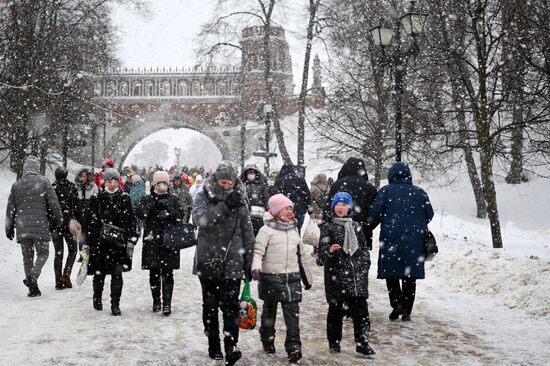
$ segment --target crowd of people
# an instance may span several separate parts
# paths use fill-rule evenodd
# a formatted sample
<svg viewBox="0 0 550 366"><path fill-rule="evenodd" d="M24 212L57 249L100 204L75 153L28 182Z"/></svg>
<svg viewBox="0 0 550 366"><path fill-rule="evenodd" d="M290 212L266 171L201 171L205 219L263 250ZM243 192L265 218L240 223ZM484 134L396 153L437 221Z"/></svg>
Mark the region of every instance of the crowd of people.
<svg viewBox="0 0 550 366"><path fill-rule="evenodd" d="M123 169L121 174L112 160L107 159L97 174L85 168L77 172L74 183L68 180L68 171L62 167L56 168L54 184L39 174L38 160L31 155L25 162L23 176L12 185L6 212L6 236L21 244L28 297L41 296L38 280L48 256L50 239L55 245L55 289L62 290L72 287L71 272L79 250L88 265L88 275L93 276L92 306L97 311L103 310L103 292L106 276L110 275L110 302L112 315L119 316L123 284L123 273L131 270L134 247L142 237L141 269L148 270L153 310L170 317L174 286L174 271L180 268L180 251L164 245L164 235L179 223L196 225L196 247L192 273L198 276L202 291L204 332L208 339L208 357L233 365L242 357L239 347L239 295L243 279L258 281L259 298L263 301L259 332L263 350L269 354L275 353L275 326L277 307L281 305L286 329L285 350L290 363L302 358L299 318L302 289L309 290L313 285L302 236L306 214L320 230L314 250L317 264L324 267L324 286L328 307L326 330L329 353L341 353L342 322L346 314L353 319L356 351L364 356L376 353L369 343L371 327L367 299L369 295L368 282L374 228L381 224L377 278L386 280L391 307L390 320L410 321L416 290L416 280L424 278L424 241L433 212L427 193L413 184L410 168L405 163L395 163L388 171L388 185L378 190L368 181L367 166L361 158L348 158L334 182L324 174L316 175L310 185L289 165L284 165L272 185L255 165L246 166L240 173L230 164L224 162L212 171L176 169L148 171L130 167ZM220 336L219 311L223 314L223 350ZM69 252L63 267L65 244Z"/></svg>

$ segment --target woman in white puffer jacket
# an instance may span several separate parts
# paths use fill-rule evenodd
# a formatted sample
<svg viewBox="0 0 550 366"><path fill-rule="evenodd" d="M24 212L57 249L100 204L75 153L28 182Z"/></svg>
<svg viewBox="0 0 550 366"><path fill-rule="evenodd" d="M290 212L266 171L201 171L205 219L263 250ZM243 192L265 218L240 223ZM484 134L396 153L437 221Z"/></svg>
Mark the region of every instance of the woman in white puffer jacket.
<svg viewBox="0 0 550 366"><path fill-rule="evenodd" d="M262 311L260 333L265 353L275 353L274 341L275 337L275 321L278 303L281 303L287 331L285 345L289 362L296 362L302 357L299 324L299 303L302 299L301 284L303 280L306 291L311 288L311 277L308 267L301 260L307 256L297 228L297 222L294 218L292 201L282 194L277 194L270 198L268 202L269 210L264 217L264 226L260 229L256 238L252 267L252 275L255 280L259 280L259 297L264 301Z"/></svg>

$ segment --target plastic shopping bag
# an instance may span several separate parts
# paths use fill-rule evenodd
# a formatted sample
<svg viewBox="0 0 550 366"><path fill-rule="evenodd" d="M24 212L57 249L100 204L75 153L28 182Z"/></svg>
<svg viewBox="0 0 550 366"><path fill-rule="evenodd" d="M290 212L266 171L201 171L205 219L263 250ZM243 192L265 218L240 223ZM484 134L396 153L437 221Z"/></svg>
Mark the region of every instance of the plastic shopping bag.
<svg viewBox="0 0 550 366"><path fill-rule="evenodd" d="M320 229L316 222L312 219L310 218L302 236L302 240L304 244L307 244L315 247L319 244L320 236Z"/></svg>
<svg viewBox="0 0 550 366"><path fill-rule="evenodd" d="M257 319L257 306L255 300L251 296L250 281L246 278L243 290L240 300L239 309L240 318L239 327L242 329L254 329L256 325Z"/></svg>

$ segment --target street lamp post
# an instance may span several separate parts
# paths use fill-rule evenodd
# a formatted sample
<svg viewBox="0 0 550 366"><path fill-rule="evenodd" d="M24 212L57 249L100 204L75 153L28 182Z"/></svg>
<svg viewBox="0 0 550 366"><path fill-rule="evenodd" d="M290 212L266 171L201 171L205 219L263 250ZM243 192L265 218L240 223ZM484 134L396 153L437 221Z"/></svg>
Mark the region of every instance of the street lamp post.
<svg viewBox="0 0 550 366"><path fill-rule="evenodd" d="M393 51L389 57L394 67L394 92L395 114L395 153L397 162L401 162L402 144L402 105L403 85L404 63L403 59L415 53L417 46L415 36L424 31L427 14L415 11L415 5L416 1L411 1L409 11L393 21L392 27L386 26L382 20L379 25L370 29L371 35L376 45L381 47L383 53L386 46L394 45ZM405 50L401 48L401 30L412 37L413 42L412 46Z"/></svg>
<svg viewBox="0 0 550 366"><path fill-rule="evenodd" d="M265 149L266 157L265 155L266 160L265 167L265 172L266 178L269 174L270 167L269 158L269 151L270 135L271 115L272 109L272 105L269 103L265 103L264 106L265 122L266 126L265 137L265 145L266 143Z"/></svg>
<svg viewBox="0 0 550 366"><path fill-rule="evenodd" d="M97 124L96 117L94 113L89 113L89 118L91 122L91 128L92 126L91 133L91 150L92 148L91 157L91 162L92 174L94 174L95 160L95 150L96 134L96 130Z"/></svg>

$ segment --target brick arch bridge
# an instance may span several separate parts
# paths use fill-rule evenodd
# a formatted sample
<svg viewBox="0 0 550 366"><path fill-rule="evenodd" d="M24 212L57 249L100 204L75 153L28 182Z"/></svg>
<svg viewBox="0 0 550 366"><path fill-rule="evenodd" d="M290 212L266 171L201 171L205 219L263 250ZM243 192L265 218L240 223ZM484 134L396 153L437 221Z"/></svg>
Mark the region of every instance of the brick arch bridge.
<svg viewBox="0 0 550 366"><path fill-rule="evenodd" d="M148 135L159 130L174 127L191 128L209 137L216 143L225 159L238 161L240 153L240 121L252 121L256 128L247 128L245 156L262 147L261 142L264 104L267 98L262 61L263 28L258 26L243 28L240 41L244 55L240 67L177 68L113 69L102 74L90 76L88 81L90 93L99 107L94 115L93 132L87 138L90 143L83 147L72 149L73 159L87 165L100 162L105 157L111 157L120 165L124 159L135 144ZM284 30L279 27L271 27L271 37L272 77L274 93L274 102L280 117L295 114L298 109L298 98L294 93L291 57ZM313 80L308 98L308 105L319 108L325 105L321 89L320 58L315 57L313 64Z"/></svg>

